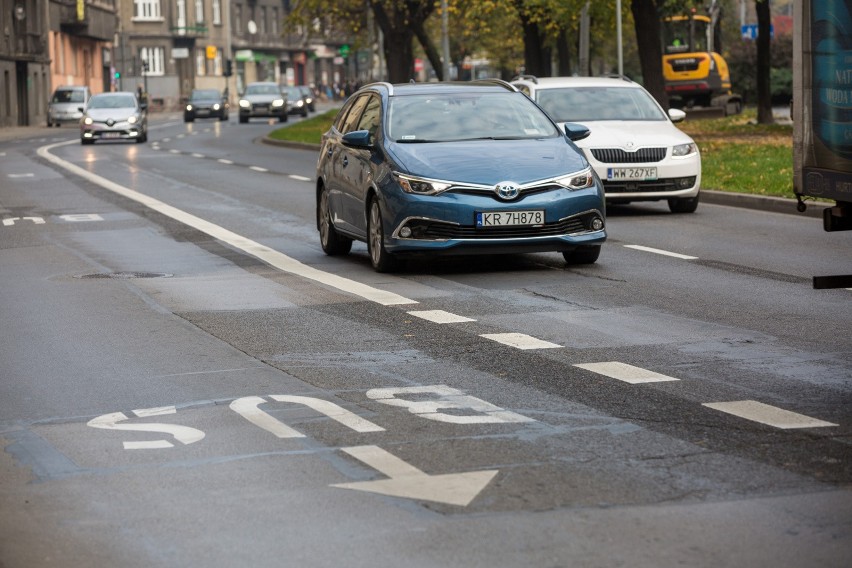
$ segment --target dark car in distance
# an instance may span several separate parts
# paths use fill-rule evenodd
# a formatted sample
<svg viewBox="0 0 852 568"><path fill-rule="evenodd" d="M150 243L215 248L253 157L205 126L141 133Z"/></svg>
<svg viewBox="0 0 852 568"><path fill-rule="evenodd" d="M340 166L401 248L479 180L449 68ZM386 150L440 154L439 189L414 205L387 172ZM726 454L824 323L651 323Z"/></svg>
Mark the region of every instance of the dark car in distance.
<svg viewBox="0 0 852 568"><path fill-rule="evenodd" d="M281 88L287 97L287 110L288 114L297 114L306 117L308 116L309 106L306 98L302 90L296 86L286 86Z"/></svg>
<svg viewBox="0 0 852 568"><path fill-rule="evenodd" d="M313 90L310 86L302 85L298 87L302 93L304 97L306 103L310 112L315 112L315 95Z"/></svg>
<svg viewBox="0 0 852 568"><path fill-rule="evenodd" d="M323 137L317 168L316 199L317 223L322 249L329 255L349 254L353 240L365 241L373 269L380 272L393 270L402 256L417 255L547 252L561 252L567 264L595 263L606 238L604 191L600 180L573 141L589 136L589 129L568 122L562 131L533 101L504 81L488 80L463 83L370 84L351 96Z"/></svg>
<svg viewBox="0 0 852 568"><path fill-rule="evenodd" d="M229 105L226 99L220 91L215 89L194 89L191 94L184 109L184 122L192 122L197 118L217 118L221 121L227 121L229 116Z"/></svg>
<svg viewBox="0 0 852 568"><path fill-rule="evenodd" d="M287 96L281 90L278 84L274 82L252 82L247 85L239 101L239 123L247 123L251 117L277 118L281 122L288 121L287 102Z"/></svg>

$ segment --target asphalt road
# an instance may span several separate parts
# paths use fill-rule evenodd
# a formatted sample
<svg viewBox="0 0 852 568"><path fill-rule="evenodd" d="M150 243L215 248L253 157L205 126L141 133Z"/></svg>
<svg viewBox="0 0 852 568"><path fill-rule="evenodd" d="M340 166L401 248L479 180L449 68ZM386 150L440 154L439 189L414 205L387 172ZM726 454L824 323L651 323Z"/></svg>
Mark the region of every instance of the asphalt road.
<svg viewBox="0 0 852 568"><path fill-rule="evenodd" d="M345 258L324 256L316 233L313 190L315 152L258 143L277 124L198 121L190 125L166 114L153 123L148 144L101 143L82 148L70 128L0 143L0 447L0 566L457 566L474 567L641 566L846 566L852 550L852 290L812 290L812 276L852 273L852 234L827 234L814 218L704 203L693 215L671 215L664 204L625 206L608 211L609 240L597 265L567 269L557 253L418 261L391 275L373 273L363 244Z"/></svg>

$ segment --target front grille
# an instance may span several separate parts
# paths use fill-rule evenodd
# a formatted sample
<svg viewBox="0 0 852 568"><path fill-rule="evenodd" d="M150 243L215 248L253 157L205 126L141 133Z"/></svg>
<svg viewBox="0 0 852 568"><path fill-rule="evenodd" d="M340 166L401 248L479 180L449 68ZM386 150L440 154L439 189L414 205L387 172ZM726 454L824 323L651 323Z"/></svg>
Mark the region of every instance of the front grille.
<svg viewBox="0 0 852 568"><path fill-rule="evenodd" d="M477 228L470 226L461 226L440 222L424 220L413 220L405 225L412 229L412 238L420 239L435 240L467 239L471 240L482 239L506 239L557 236L578 233L591 230L592 219L601 217L596 213L591 212L540 226L518 226Z"/></svg>
<svg viewBox="0 0 852 568"><path fill-rule="evenodd" d="M493 189L479 189L463 187L457 187L448 191L452 193L482 196L488 196L501 203L505 203L507 201L499 198ZM525 197L550 191L565 190L563 186L555 184L551 185L532 187L533 188L522 189L518 197L509 201L514 202L522 200Z"/></svg>
<svg viewBox="0 0 852 568"><path fill-rule="evenodd" d="M664 147L659 148L641 148L633 152L628 152L619 148L602 148L592 149L591 152L595 159L602 163L614 164L619 163L648 163L661 161L665 158L667 149Z"/></svg>
<svg viewBox="0 0 852 568"><path fill-rule="evenodd" d="M690 188L695 184L696 176L692 176L685 178L673 178L650 181L603 181L604 189L606 194L625 193L660 192L672 192Z"/></svg>

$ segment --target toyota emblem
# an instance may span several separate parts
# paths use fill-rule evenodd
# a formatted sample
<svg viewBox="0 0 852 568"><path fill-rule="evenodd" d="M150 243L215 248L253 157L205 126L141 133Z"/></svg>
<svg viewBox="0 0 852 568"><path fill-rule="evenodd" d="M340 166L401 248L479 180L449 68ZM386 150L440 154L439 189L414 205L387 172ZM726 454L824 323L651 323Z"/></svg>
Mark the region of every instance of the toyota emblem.
<svg viewBox="0 0 852 568"><path fill-rule="evenodd" d="M499 198L505 200L511 200L516 198L520 192L520 187L517 183L509 181L504 181L495 185L494 190Z"/></svg>

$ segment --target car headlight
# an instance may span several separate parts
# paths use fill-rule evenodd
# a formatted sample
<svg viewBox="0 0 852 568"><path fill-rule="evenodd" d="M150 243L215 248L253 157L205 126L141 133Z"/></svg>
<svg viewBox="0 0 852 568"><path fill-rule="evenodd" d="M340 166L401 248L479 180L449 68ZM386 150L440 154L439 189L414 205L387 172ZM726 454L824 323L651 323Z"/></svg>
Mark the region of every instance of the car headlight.
<svg viewBox="0 0 852 568"><path fill-rule="evenodd" d="M239 106L243 108L250 108L251 104L248 100L242 99L239 102Z"/></svg>
<svg viewBox="0 0 852 568"><path fill-rule="evenodd" d="M192 111L193 108L191 104L187 104L186 106L186 110L188 111Z"/></svg>
<svg viewBox="0 0 852 568"><path fill-rule="evenodd" d="M588 188L593 186L595 182L591 166L582 171L570 174L556 180L556 183L570 190L576 190Z"/></svg>
<svg viewBox="0 0 852 568"><path fill-rule="evenodd" d="M273 99L272 106L275 107L280 107L284 105L285 103L286 102L282 99L275 99L274 101Z"/></svg>
<svg viewBox="0 0 852 568"><path fill-rule="evenodd" d="M93 119L90 117L85 117L84 120L84 124L89 125L93 124Z"/></svg>
<svg viewBox="0 0 852 568"><path fill-rule="evenodd" d="M672 157L681 157L690 155L698 152L697 144L693 143L689 143L685 144L675 145L672 150Z"/></svg>
<svg viewBox="0 0 852 568"><path fill-rule="evenodd" d="M136 116L130 116L127 120L127 122L131 124L135 124L138 120Z"/></svg>
<svg viewBox="0 0 852 568"><path fill-rule="evenodd" d="M301 100L299 100L296 104L297 107L302 107L304 104L305 103Z"/></svg>
<svg viewBox="0 0 852 568"><path fill-rule="evenodd" d="M220 106L219 103L215 103L212 108L214 109L212 110L219 110Z"/></svg>
<svg viewBox="0 0 852 568"><path fill-rule="evenodd" d="M395 173L394 176L404 191L411 194L430 195L435 195L445 191L453 185L447 182L416 177L403 174Z"/></svg>

